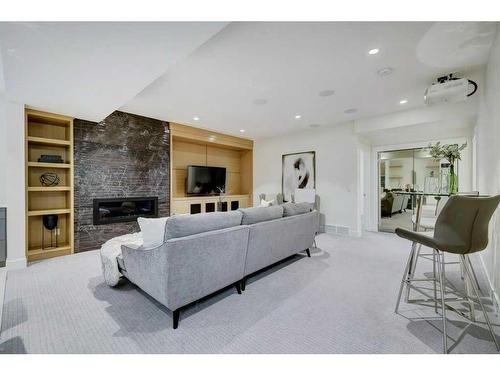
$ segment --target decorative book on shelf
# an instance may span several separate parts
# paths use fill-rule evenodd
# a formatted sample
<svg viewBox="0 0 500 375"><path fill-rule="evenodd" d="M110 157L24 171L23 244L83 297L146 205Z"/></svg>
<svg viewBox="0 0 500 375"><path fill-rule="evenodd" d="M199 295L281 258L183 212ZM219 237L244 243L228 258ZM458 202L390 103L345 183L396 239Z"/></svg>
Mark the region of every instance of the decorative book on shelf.
<svg viewBox="0 0 500 375"><path fill-rule="evenodd" d="M73 253L74 249L74 194L73 177L74 173L73 158L73 118L39 111L26 108L25 117L26 155L26 203L26 253L28 262Z"/></svg>
<svg viewBox="0 0 500 375"><path fill-rule="evenodd" d="M61 155L48 155L42 154L40 158L38 158L38 162L49 163L63 163L63 159L62 159Z"/></svg>

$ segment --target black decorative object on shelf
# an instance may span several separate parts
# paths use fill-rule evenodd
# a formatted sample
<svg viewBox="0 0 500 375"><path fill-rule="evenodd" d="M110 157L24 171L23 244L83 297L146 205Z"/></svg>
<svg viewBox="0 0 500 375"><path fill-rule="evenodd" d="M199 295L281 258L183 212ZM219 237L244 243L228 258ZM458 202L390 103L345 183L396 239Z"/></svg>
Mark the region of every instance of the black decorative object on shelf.
<svg viewBox="0 0 500 375"><path fill-rule="evenodd" d="M45 247L45 229L49 230L50 232L50 248L57 247L58 247L58 236L57 231L58 219L58 215L50 214L48 215L43 215L42 218L42 241L41 245L42 251ZM54 244L54 229L55 231L55 247Z"/></svg>
<svg viewBox="0 0 500 375"><path fill-rule="evenodd" d="M56 186L59 184L60 180L59 176L54 172L45 172L47 173L43 173L40 177L40 181L41 185L47 187Z"/></svg>
<svg viewBox="0 0 500 375"><path fill-rule="evenodd" d="M44 227L48 230L52 230L56 228L58 223L58 216L53 214L49 214L51 215L44 215L43 218L43 223Z"/></svg>
<svg viewBox="0 0 500 375"><path fill-rule="evenodd" d="M61 156L59 155L43 155L43 153L39 159L38 157L38 162L51 163L63 163L63 160Z"/></svg>

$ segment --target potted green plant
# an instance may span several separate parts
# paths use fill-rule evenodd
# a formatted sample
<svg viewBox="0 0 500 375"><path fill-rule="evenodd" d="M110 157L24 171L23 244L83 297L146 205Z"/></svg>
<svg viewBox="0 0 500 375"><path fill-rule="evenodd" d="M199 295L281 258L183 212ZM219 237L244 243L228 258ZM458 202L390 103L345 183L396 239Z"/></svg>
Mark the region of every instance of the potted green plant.
<svg viewBox="0 0 500 375"><path fill-rule="evenodd" d="M465 149L468 143L465 143L460 146L457 144L445 144L441 145L438 141L435 145L429 144L430 153L432 157L436 160L440 160L445 159L449 162L450 166L449 187L449 191L452 195L458 192L458 180L457 176L454 171L455 165L456 160L461 160L461 151Z"/></svg>

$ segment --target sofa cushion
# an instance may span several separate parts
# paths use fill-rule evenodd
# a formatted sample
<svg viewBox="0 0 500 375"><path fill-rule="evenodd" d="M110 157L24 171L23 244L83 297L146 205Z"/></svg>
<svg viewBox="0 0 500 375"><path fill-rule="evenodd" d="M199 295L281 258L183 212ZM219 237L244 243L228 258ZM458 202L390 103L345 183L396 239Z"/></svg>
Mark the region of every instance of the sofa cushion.
<svg viewBox="0 0 500 375"><path fill-rule="evenodd" d="M167 240L174 238L183 237L205 232L227 228L240 225L242 218L242 213L237 211L232 211L230 212L217 212L201 214L187 215L176 215L171 217L167 220L165 238Z"/></svg>
<svg viewBox="0 0 500 375"><path fill-rule="evenodd" d="M254 224L260 222L272 220L277 219L283 217L283 207L275 205L277 206L262 207L244 208L238 210L243 214L241 225L249 225Z"/></svg>
<svg viewBox="0 0 500 375"><path fill-rule="evenodd" d="M293 216L310 212L313 210L313 204L311 203L306 202L300 203L295 203L290 202L280 205L283 209L283 215L284 217Z"/></svg>
<svg viewBox="0 0 500 375"><path fill-rule="evenodd" d="M165 234L165 228L168 217L154 218L150 218L138 217L137 221L141 230L142 235L143 239L143 246L146 248L152 248L160 246L164 242Z"/></svg>

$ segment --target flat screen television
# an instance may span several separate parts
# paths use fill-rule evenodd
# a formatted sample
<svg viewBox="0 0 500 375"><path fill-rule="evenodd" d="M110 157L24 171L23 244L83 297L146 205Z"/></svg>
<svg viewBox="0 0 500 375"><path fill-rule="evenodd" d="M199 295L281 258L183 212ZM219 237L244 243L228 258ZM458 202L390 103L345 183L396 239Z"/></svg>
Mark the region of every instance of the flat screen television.
<svg viewBox="0 0 500 375"><path fill-rule="evenodd" d="M225 192L226 174L226 168L218 167L194 166L187 166L186 193L190 195L214 195L220 193L219 187Z"/></svg>

